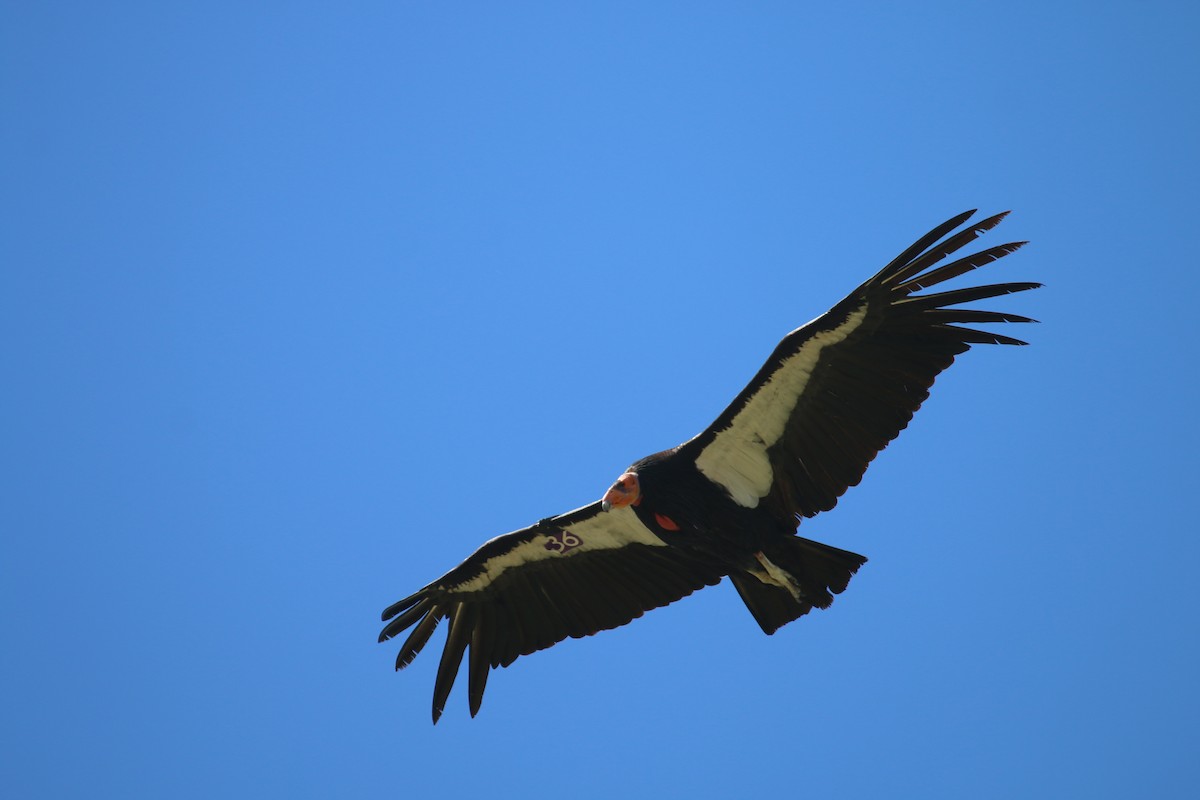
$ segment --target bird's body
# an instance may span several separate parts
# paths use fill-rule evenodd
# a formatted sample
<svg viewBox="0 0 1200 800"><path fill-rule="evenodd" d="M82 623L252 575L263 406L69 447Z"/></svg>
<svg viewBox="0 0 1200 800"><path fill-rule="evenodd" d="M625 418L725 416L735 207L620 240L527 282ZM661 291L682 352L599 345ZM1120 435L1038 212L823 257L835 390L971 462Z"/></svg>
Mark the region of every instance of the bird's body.
<svg viewBox="0 0 1200 800"><path fill-rule="evenodd" d="M490 541L445 576L385 610L380 642L413 627L397 658L397 670L412 662L443 618L450 624L435 684L433 714L437 722L467 648L471 715L478 711L490 669L563 640L615 627L728 576L761 628L769 634L815 607L826 609L866 558L795 535L801 519L831 509L849 486L856 485L873 457L904 428L926 397L936 375L974 343L1025 344L1007 336L961 327L955 323L1030 322L1025 316L948 307L1037 287L1031 283L994 284L923 295L913 293L988 264L1021 246L1001 245L941 266L934 265L1000 222L1003 213L942 239L974 212L968 212L938 226L824 315L787 335L757 374L713 424L690 441L632 463L600 501Z"/></svg>

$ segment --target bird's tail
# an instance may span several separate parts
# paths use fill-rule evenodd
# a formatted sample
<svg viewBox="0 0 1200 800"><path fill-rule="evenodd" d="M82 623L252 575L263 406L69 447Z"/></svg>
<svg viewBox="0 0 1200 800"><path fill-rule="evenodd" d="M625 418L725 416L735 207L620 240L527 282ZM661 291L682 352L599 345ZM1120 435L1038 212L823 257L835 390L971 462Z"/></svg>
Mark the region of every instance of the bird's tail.
<svg viewBox="0 0 1200 800"><path fill-rule="evenodd" d="M730 578L742 599L764 632L769 635L785 624L802 616L814 607L824 609L831 605L834 595L845 590L851 577L867 560L864 556L796 536L789 536L764 549L751 569L732 573Z"/></svg>

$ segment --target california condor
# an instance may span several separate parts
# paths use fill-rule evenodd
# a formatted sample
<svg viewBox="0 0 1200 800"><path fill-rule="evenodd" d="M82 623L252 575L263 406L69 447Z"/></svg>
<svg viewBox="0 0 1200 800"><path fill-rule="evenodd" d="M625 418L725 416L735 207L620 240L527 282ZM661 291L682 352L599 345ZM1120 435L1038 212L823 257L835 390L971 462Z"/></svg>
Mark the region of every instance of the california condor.
<svg viewBox="0 0 1200 800"><path fill-rule="evenodd" d="M786 335L749 384L705 431L683 444L634 462L596 502L489 541L452 571L383 611L382 642L415 625L396 657L397 671L413 661L442 619L449 619L449 630L435 681L432 714L437 723L468 647L470 714L478 713L490 670L563 640L613 628L728 577L766 635L815 608L827 608L867 558L795 535L801 519L832 509L846 489L857 484L871 461L906 425L927 396L935 377L973 344L1025 345L1024 341L958 324L1033 322L1022 315L950 307L1036 288L1039 283L1000 283L926 294L914 294L1011 254L1024 243L1002 244L936 267L938 263L999 223L1007 211L947 236L973 215L974 210L954 217L926 234L824 315Z"/></svg>

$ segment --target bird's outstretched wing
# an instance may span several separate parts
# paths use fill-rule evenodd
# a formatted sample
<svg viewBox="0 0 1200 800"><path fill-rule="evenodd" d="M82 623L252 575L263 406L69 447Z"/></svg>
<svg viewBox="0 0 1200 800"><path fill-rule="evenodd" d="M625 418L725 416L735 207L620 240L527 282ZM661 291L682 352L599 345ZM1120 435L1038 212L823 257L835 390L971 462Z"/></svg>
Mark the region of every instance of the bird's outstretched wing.
<svg viewBox="0 0 1200 800"><path fill-rule="evenodd" d="M831 509L847 488L857 484L875 455L903 430L927 396L935 377L973 344L1026 344L1010 336L960 326L964 324L1033 322L1021 315L951 307L1038 287L1036 283L1000 283L925 294L916 293L989 264L1017 250L1025 242L1002 244L939 266L942 260L997 225L1007 213L993 216L943 239L972 215L973 211L958 215L933 229L825 314L787 335L748 385L705 431L680 447L680 456L691 456L702 473L744 507L767 503L778 511L806 517Z"/></svg>
<svg viewBox="0 0 1200 800"><path fill-rule="evenodd" d="M647 611L668 604L721 579L722 568L668 546L640 522L630 508L602 512L598 502L491 540L448 574L383 611L384 628L379 637L382 642L413 626L396 659L397 670L407 666L422 649L442 618L450 624L435 682L432 720L438 721L468 647L469 699L471 716L478 713L490 668L510 665L516 658L550 646L568 637L581 637L626 624Z"/></svg>

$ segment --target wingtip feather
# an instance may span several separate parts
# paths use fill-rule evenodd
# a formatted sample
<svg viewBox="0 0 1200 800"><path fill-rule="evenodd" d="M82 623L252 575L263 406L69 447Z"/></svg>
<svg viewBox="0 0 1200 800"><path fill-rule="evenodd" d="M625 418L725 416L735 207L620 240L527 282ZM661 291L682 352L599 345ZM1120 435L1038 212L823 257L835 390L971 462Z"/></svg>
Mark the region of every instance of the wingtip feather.
<svg viewBox="0 0 1200 800"><path fill-rule="evenodd" d="M470 631L473 626L473 615L470 609L464 602L459 601L449 614L450 622L449 629L435 680L433 703L434 725L441 715L454 684L460 667L463 655L468 643Z"/></svg>

